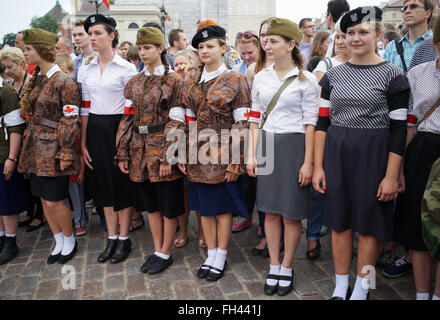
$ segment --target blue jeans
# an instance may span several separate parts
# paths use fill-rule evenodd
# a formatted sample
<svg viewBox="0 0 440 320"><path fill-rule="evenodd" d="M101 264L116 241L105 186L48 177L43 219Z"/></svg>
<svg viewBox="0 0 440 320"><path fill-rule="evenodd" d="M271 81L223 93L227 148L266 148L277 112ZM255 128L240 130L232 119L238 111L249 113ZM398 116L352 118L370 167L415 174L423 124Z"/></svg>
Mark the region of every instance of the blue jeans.
<svg viewBox="0 0 440 320"><path fill-rule="evenodd" d="M258 211L259 219L259 226L261 229L261 238L266 238L264 226L265 220L265 213L261 211ZM282 219L281 221L281 225L282 231L281 238L281 242L284 242L284 224Z"/></svg>
<svg viewBox="0 0 440 320"><path fill-rule="evenodd" d="M311 211L309 216L307 219L307 231L306 236L307 240L320 240L320 232L323 225L323 195L316 191L312 187L312 194Z"/></svg>

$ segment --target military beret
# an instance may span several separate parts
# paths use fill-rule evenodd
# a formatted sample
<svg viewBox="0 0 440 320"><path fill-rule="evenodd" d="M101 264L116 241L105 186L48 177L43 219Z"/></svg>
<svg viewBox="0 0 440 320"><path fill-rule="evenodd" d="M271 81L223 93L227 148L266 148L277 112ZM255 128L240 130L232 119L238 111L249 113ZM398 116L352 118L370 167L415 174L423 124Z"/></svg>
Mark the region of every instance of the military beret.
<svg viewBox="0 0 440 320"><path fill-rule="evenodd" d="M52 46L54 47L58 41L58 36L55 34L39 28L34 28L36 29L28 29L24 31L23 32L23 40L25 44L43 44L47 45Z"/></svg>
<svg viewBox="0 0 440 320"><path fill-rule="evenodd" d="M207 19L209 20L205 20L200 23L197 28L197 32L201 29L206 27L209 26L216 26L219 24L213 20Z"/></svg>
<svg viewBox="0 0 440 320"><path fill-rule="evenodd" d="M164 36L162 32L158 29L154 27L143 27L138 30L137 34L137 38L136 45L151 44L164 45L165 43Z"/></svg>
<svg viewBox="0 0 440 320"><path fill-rule="evenodd" d="M199 44L200 43L205 42L212 39L221 39L226 41L226 30L220 26L213 26L209 25L209 26L203 28L199 30L193 38L192 41L192 46L197 49Z"/></svg>
<svg viewBox="0 0 440 320"><path fill-rule="evenodd" d="M368 6L366 7L359 7L346 13L341 19L340 28L343 33L346 33L348 28L352 27L359 24L369 22L377 22L382 21L382 10L376 6L372 7Z"/></svg>
<svg viewBox="0 0 440 320"><path fill-rule="evenodd" d="M433 29L433 42L437 42L440 41L440 16L436 16L435 21L435 23Z"/></svg>
<svg viewBox="0 0 440 320"><path fill-rule="evenodd" d="M268 28L266 35L277 35L286 37L290 39L294 40L297 45L301 43L303 35L297 24L288 19L276 18L270 20Z"/></svg>
<svg viewBox="0 0 440 320"><path fill-rule="evenodd" d="M84 24L84 28L87 33L90 27L96 25L100 24L107 25L115 29L117 25L115 20L111 17L107 17L101 14L90 15L85 21Z"/></svg>

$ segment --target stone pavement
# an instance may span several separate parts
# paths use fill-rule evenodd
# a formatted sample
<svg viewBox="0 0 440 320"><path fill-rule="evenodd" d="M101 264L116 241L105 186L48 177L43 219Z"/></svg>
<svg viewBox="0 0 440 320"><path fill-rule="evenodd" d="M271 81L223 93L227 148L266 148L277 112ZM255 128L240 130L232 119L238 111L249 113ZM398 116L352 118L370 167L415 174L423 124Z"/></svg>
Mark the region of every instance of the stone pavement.
<svg viewBox="0 0 440 320"><path fill-rule="evenodd" d="M147 221L145 227L130 234L133 245L133 251L124 263L115 265L98 263L96 259L106 246L106 233L100 229L98 216L91 216L87 235L78 238L79 250L74 259L64 267L58 264L47 265L46 260L55 242L47 225L29 234L19 228L18 239L21 254L8 264L0 266L0 300L30 300L34 299L69 300L91 299L96 300L154 300L158 299L199 300L267 300L316 300L327 299L331 296L334 286L334 272L330 249L330 235L321 238L322 249L320 257L313 261L306 260L306 244L304 232L294 262L295 275L293 292L285 297L274 296L270 297L264 295L263 286L266 273L269 267L269 260L260 256L256 257L251 255L251 249L258 241L256 224L251 228L233 235L228 253L228 268L223 278L216 283L209 282L197 278L196 272L205 259L207 252L198 247L195 215L191 213L190 224L190 239L184 248L172 250L174 264L162 274L152 276L141 274L140 269L145 257L152 253L153 245ZM387 279L382 276L382 269L377 269L376 290L372 290L371 300L398 300L415 298L415 291L411 274L398 279ZM350 285L354 287L356 262L352 261Z"/></svg>

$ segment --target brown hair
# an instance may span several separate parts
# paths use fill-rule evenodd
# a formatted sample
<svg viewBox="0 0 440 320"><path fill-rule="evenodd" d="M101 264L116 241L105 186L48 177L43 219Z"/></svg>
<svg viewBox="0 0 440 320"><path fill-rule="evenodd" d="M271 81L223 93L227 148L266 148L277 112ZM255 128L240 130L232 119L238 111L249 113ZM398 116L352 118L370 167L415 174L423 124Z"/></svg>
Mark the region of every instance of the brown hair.
<svg viewBox="0 0 440 320"><path fill-rule="evenodd" d="M259 49L259 51L256 63L255 70L255 74L256 74L262 70L264 69L266 61L266 53L262 47L260 42ZM271 17L261 22L259 32L260 39L261 37L261 32L262 28L264 25L269 23L273 18L274 17Z"/></svg>
<svg viewBox="0 0 440 320"><path fill-rule="evenodd" d="M80 20L76 22L75 23L75 27L84 26L84 20Z"/></svg>
<svg viewBox="0 0 440 320"><path fill-rule="evenodd" d="M168 37L169 46L174 47L174 43L175 41L179 41L180 37L179 38L179 33L184 33L184 30L179 28L177 29L173 29L169 32Z"/></svg>
<svg viewBox="0 0 440 320"><path fill-rule="evenodd" d="M167 53L165 49L164 49L161 54L160 57L161 57L161 61L165 68L165 72L164 75L167 76L169 72L170 69L170 65L166 55L167 55ZM154 45L158 48L160 48L161 45L156 44Z"/></svg>
<svg viewBox="0 0 440 320"><path fill-rule="evenodd" d="M292 52L292 59L296 66L298 67L299 71L299 75L298 79L301 81L307 80L307 79L302 71L304 66L304 62L303 57L301 51L299 47L299 44L295 44L295 46ZM288 43L293 40L287 37L283 36L280 36Z"/></svg>
<svg viewBox="0 0 440 320"><path fill-rule="evenodd" d="M330 33L327 31L319 31L315 36L313 40L312 47L310 55L310 60L315 57L324 57L326 53L327 52L322 52L322 50L320 47L324 41L325 41L330 37Z"/></svg>
<svg viewBox="0 0 440 320"><path fill-rule="evenodd" d="M74 69L74 64L72 58L67 54L57 54L55 63L59 65L62 64L64 64L69 71L73 71Z"/></svg>
<svg viewBox="0 0 440 320"><path fill-rule="evenodd" d="M131 46L127 52L127 59L128 61L135 60L141 60L139 54L139 50L137 46L133 45L134 46Z"/></svg>

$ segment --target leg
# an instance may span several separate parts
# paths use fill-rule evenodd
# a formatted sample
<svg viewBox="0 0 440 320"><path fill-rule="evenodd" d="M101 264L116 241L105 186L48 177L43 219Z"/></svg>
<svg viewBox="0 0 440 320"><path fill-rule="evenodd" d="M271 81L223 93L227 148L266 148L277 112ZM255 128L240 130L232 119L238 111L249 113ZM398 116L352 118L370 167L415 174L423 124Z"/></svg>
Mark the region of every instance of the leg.
<svg viewBox="0 0 440 320"><path fill-rule="evenodd" d="M280 252L281 230L281 216L277 214L266 213L265 222L265 229L267 240L268 247L270 258L270 264L274 266L280 266L280 258L279 260Z"/></svg>
<svg viewBox="0 0 440 320"><path fill-rule="evenodd" d="M417 293L430 293L430 277L431 273L432 261L430 254L426 251L420 251L412 250L412 259L414 278L416 290Z"/></svg>
<svg viewBox="0 0 440 320"><path fill-rule="evenodd" d="M253 254L256 255L262 254L264 253L263 250L267 248L267 241L265 232L264 228L265 218L265 213L260 211L258 211L259 221L259 226L261 239L259 243L257 244L253 250Z"/></svg>
<svg viewBox="0 0 440 320"><path fill-rule="evenodd" d="M115 237L117 236L118 216L114 211L113 207L104 207L103 209L106 223L107 227L108 235L110 237Z"/></svg>
<svg viewBox="0 0 440 320"><path fill-rule="evenodd" d="M435 285L434 294L436 297L440 298L440 262L437 262L436 277Z"/></svg>
<svg viewBox="0 0 440 320"><path fill-rule="evenodd" d="M182 215L178 217L178 221L180 229L179 233L175 242L174 243L175 246L179 248L184 246L185 245L188 238L188 224L189 220L188 199L188 185L184 187L184 193L185 209L185 213Z"/></svg>
<svg viewBox="0 0 440 320"><path fill-rule="evenodd" d="M49 206L48 205L48 201L47 201L42 198L40 198L41 204L42 202L42 207L48 223L51 230L54 235L56 235L62 232L62 230L61 228L56 221L55 217L51 214L50 210L51 210Z"/></svg>
<svg viewBox="0 0 440 320"><path fill-rule="evenodd" d="M163 221L162 216L159 212L155 212L153 213L148 213L148 218L152 235L154 246L154 248L155 252L159 252L161 250L163 243Z"/></svg>
<svg viewBox="0 0 440 320"><path fill-rule="evenodd" d="M3 222L4 226L4 230L6 234L11 234L9 235L15 234L17 233L19 217L18 214L16 215L6 216L2 217ZM0 225L0 230L1 232L2 228Z"/></svg>
<svg viewBox="0 0 440 320"><path fill-rule="evenodd" d="M177 218L171 219L165 217L163 218L164 222L164 227L163 242L160 250L158 251L166 255L170 255L171 253L171 249L176 231L177 227L177 223L178 219Z"/></svg>
<svg viewBox="0 0 440 320"><path fill-rule="evenodd" d="M208 248L210 250L216 249L217 247L217 224L216 217L206 217L202 216L201 219L203 229Z"/></svg>
<svg viewBox="0 0 440 320"><path fill-rule="evenodd" d="M199 247L201 248L205 248L207 247L206 242L202 225L201 216L200 211L196 211L198 226L198 233Z"/></svg>
<svg viewBox="0 0 440 320"><path fill-rule="evenodd" d="M315 258L320 252L313 254L313 250L318 247L319 243L320 236L320 232L323 225L323 207L322 209L323 196L317 192L313 188L312 193L311 212L307 220L307 241L308 239L307 256L309 258Z"/></svg>
<svg viewBox="0 0 440 320"><path fill-rule="evenodd" d="M284 248L284 256L282 266L287 269L292 269L292 264L298 244L301 237L301 227L302 229L301 221L294 221L283 218L284 223L285 227Z"/></svg>
<svg viewBox="0 0 440 320"><path fill-rule="evenodd" d="M130 224L133 212L133 208L129 206L129 208L124 209L117 212L117 216L119 220L120 228L120 237L128 237L129 230L130 228Z"/></svg>
<svg viewBox="0 0 440 320"><path fill-rule="evenodd" d="M217 230L218 244L218 248L223 250L227 250L228 248L231 236L232 226L232 214L224 214L218 216L218 226Z"/></svg>
<svg viewBox="0 0 440 320"><path fill-rule="evenodd" d="M332 233L332 244L333 260L334 264L336 285L331 299L345 300L348 298L349 280L349 273L350 263L353 255L352 230L348 230L341 232L337 232L333 230Z"/></svg>

